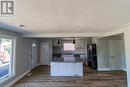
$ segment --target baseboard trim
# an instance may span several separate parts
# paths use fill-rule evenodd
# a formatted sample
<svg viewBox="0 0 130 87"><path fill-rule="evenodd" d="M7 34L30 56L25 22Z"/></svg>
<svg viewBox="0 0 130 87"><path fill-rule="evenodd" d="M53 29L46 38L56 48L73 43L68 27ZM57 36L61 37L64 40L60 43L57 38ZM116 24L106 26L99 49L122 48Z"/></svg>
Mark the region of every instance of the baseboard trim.
<svg viewBox="0 0 130 87"><path fill-rule="evenodd" d="M40 63L36 65L33 69L39 66L40 64Z"/></svg>
<svg viewBox="0 0 130 87"><path fill-rule="evenodd" d="M35 68L39 66L41 64L38 64L31 69L30 68L30 72Z"/></svg>
<svg viewBox="0 0 130 87"><path fill-rule="evenodd" d="M25 72L15 79L3 87L9 87L13 85L15 83L26 75L31 71L29 70Z"/></svg>
<svg viewBox="0 0 130 87"><path fill-rule="evenodd" d="M110 71L112 69L106 68L98 68L98 71Z"/></svg>
<svg viewBox="0 0 130 87"><path fill-rule="evenodd" d="M123 71L127 71L127 69L123 69Z"/></svg>
<svg viewBox="0 0 130 87"><path fill-rule="evenodd" d="M40 66L42 64L38 63L36 67Z"/></svg>

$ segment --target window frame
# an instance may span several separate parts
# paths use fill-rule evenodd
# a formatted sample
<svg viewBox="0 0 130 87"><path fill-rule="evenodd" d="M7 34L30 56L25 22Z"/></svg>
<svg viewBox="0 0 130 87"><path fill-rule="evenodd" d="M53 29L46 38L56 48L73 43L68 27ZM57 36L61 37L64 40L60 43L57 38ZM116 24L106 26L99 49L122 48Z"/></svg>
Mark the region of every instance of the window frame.
<svg viewBox="0 0 130 87"><path fill-rule="evenodd" d="M16 37L12 36L11 36L0 34L0 38L4 38L11 39L12 40L12 44L11 55L10 61L11 63L10 67L9 67L11 71L9 71L9 75L6 75L0 78L0 84L8 80L14 76L16 75Z"/></svg>

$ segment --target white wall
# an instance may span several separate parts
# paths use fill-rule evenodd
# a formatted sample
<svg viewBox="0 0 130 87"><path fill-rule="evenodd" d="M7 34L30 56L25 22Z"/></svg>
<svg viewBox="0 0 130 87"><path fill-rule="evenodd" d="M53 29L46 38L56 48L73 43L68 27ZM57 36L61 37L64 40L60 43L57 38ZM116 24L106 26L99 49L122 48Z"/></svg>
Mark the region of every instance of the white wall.
<svg viewBox="0 0 130 87"><path fill-rule="evenodd" d="M123 58L122 60L123 64L123 70L126 71L127 71L126 68L126 60L125 47L125 43L124 36L123 36L122 40L123 48L122 46L123 50L123 56L122 54Z"/></svg>
<svg viewBox="0 0 130 87"><path fill-rule="evenodd" d="M125 45L125 50L126 58L127 72L127 77L128 81L127 79L128 83L128 87L130 87L130 26L128 26L124 29L127 29L124 31Z"/></svg>

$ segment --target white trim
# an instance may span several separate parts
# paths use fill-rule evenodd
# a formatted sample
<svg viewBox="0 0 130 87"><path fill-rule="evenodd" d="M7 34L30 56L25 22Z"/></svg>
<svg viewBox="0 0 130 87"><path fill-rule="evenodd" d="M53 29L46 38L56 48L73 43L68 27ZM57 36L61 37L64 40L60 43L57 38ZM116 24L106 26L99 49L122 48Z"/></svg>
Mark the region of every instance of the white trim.
<svg viewBox="0 0 130 87"><path fill-rule="evenodd" d="M112 47L111 47L112 41L120 41L120 45L121 45L121 58L120 61L121 63L120 63L121 65L119 70L125 70L123 69L123 65L124 65L123 59L124 59L124 56L123 56L123 40L112 39L108 40L108 45L109 45L109 65L112 70L115 70L115 69L113 69L113 67L112 68L111 49ZM118 59L119 60L119 59ZM119 61L118 61L119 62Z"/></svg>
<svg viewBox="0 0 130 87"><path fill-rule="evenodd" d="M10 63L6 63L4 64L0 64L0 67L2 67L9 64Z"/></svg>
<svg viewBox="0 0 130 87"><path fill-rule="evenodd" d="M30 71L39 65L37 64L37 59L38 59L38 57L33 57L32 53L33 54L32 52L33 52L33 49L36 51L37 51L38 46L36 46L34 47L32 46L33 43L38 44L38 42L34 40L31 40L31 48L30 48L30 52L29 52L29 69L30 69ZM34 64L32 64L33 62ZM37 56L37 53L36 56ZM35 64L35 65L34 65Z"/></svg>
<svg viewBox="0 0 130 87"><path fill-rule="evenodd" d="M30 73L31 71L32 70L42 64L38 63L36 66L31 69L29 69Z"/></svg>
<svg viewBox="0 0 130 87"><path fill-rule="evenodd" d="M28 34L23 34L23 37L76 37L74 36L79 37L91 37L96 36L94 37L104 36L104 34L100 33L32 33Z"/></svg>
<svg viewBox="0 0 130 87"><path fill-rule="evenodd" d="M17 40L16 36L13 40L13 53L12 57L13 55L12 63L14 64L11 65L13 70L12 72L15 76L16 74L16 46L17 48L16 44L17 46L17 41L15 40Z"/></svg>
<svg viewBox="0 0 130 87"><path fill-rule="evenodd" d="M40 64L39 62L33 69L39 66Z"/></svg>
<svg viewBox="0 0 130 87"><path fill-rule="evenodd" d="M41 63L38 65L48 65L48 66L52 64L41 64Z"/></svg>
<svg viewBox="0 0 130 87"><path fill-rule="evenodd" d="M1 78L0 79L0 84L6 81L14 76L14 74L8 75L10 74L6 75Z"/></svg>
<svg viewBox="0 0 130 87"><path fill-rule="evenodd" d="M98 71L111 71L111 69L109 68L98 68Z"/></svg>
<svg viewBox="0 0 130 87"><path fill-rule="evenodd" d="M25 72L12 81L3 87L10 87L11 86L19 80L29 73L30 71L29 70Z"/></svg>
<svg viewBox="0 0 130 87"><path fill-rule="evenodd" d="M12 41L11 45L12 43L11 52L10 64L9 68L10 66L9 73L9 74L4 76L1 78L0 79L0 84L9 79L13 77L14 75L15 77L16 72L15 68L16 70L15 66L16 67L15 65L16 63L15 59L16 61L16 37L12 36L11 36L0 34L0 38L5 38L13 40ZM5 64L4 63L4 65L5 65ZM10 69L11 69L11 70L10 71Z"/></svg>

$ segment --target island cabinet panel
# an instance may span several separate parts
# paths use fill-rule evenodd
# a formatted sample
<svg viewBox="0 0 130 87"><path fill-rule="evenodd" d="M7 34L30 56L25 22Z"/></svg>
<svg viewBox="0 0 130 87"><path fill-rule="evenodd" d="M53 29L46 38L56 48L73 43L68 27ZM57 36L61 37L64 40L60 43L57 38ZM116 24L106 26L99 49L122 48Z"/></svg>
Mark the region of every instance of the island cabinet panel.
<svg viewBox="0 0 130 87"><path fill-rule="evenodd" d="M75 63L74 66L75 76L83 76L83 68L80 68L84 66L83 65L82 63Z"/></svg>
<svg viewBox="0 0 130 87"><path fill-rule="evenodd" d="M83 76L83 63L81 62L51 62L51 76Z"/></svg>
<svg viewBox="0 0 130 87"><path fill-rule="evenodd" d="M63 76L66 75L66 64L64 63L60 63L62 62L58 63L58 71L59 73L58 74L62 76L63 74Z"/></svg>
<svg viewBox="0 0 130 87"><path fill-rule="evenodd" d="M55 77L59 72L59 64L55 62L51 62L51 76L53 74Z"/></svg>
<svg viewBox="0 0 130 87"><path fill-rule="evenodd" d="M66 75L69 76L73 76L75 71L74 70L74 63L67 63L66 66Z"/></svg>

